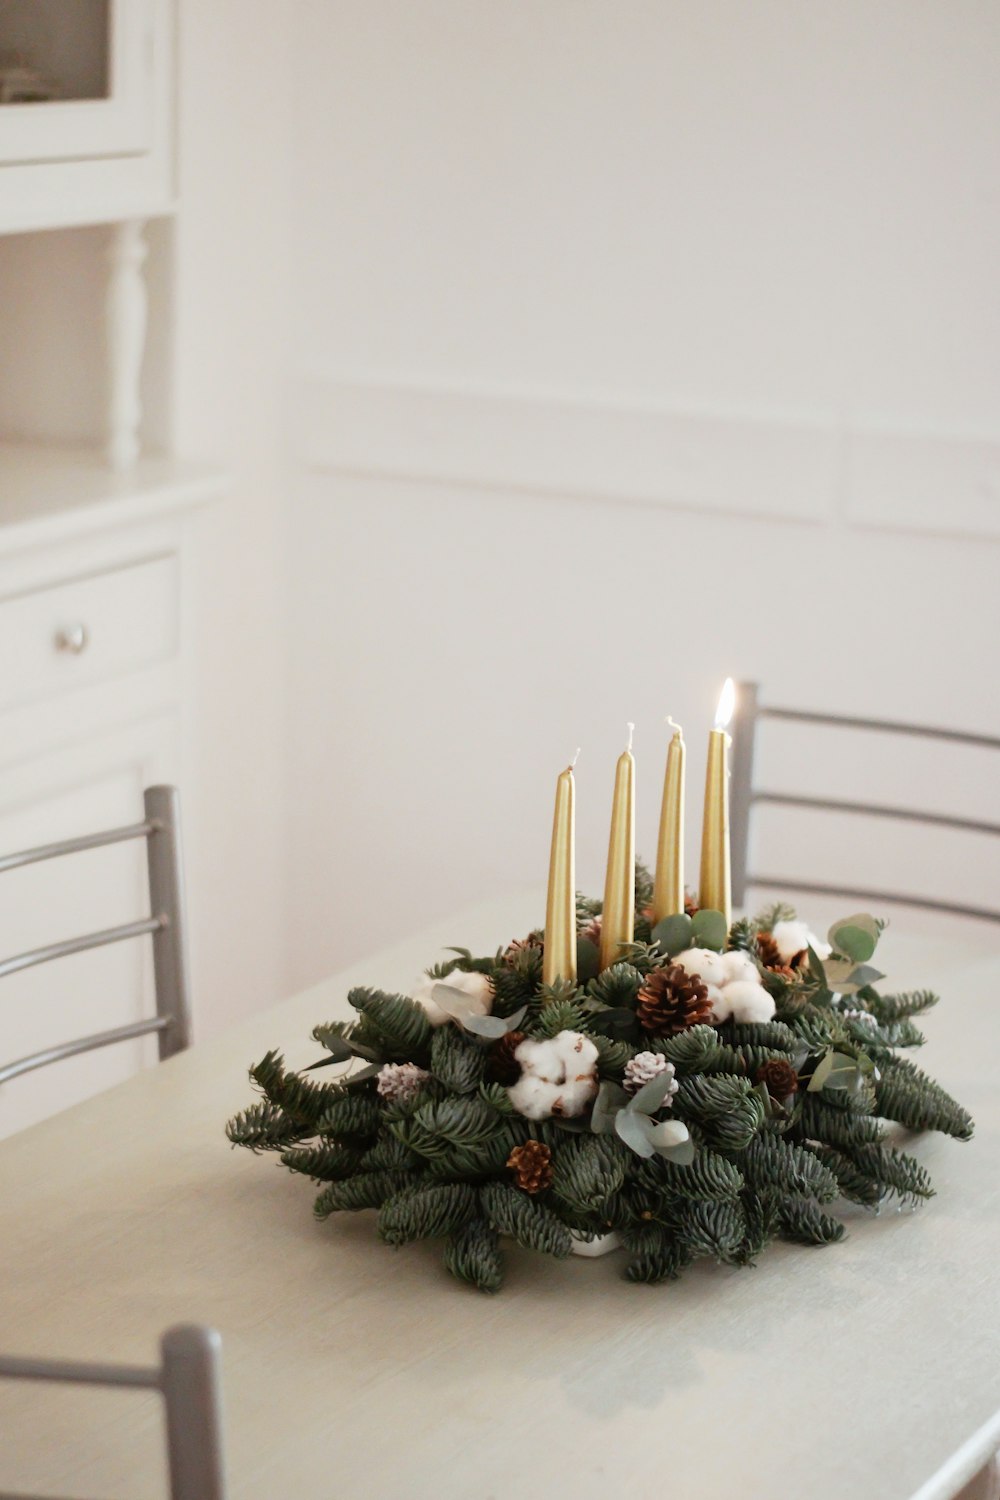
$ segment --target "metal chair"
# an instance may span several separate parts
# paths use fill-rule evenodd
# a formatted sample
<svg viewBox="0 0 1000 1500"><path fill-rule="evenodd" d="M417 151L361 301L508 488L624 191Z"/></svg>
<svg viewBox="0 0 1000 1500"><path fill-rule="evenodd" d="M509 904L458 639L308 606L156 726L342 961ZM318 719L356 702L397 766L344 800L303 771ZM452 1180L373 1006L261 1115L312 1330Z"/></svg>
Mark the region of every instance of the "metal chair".
<svg viewBox="0 0 1000 1500"><path fill-rule="evenodd" d="M0 1377L79 1384L150 1389L160 1392L165 1402L167 1448L171 1500L225 1500L226 1491L222 1435L221 1366L221 1337L215 1330L197 1325L179 1325L168 1330L161 1339L162 1365L151 1367L0 1356Z"/></svg>
<svg viewBox="0 0 1000 1500"><path fill-rule="evenodd" d="M946 914L1000 922L1000 910L943 901L895 892L784 878L748 869L750 819L753 808L760 804L776 804L796 808L860 814L1000 837L1000 824L899 806L800 795L758 788L754 783L754 743L758 722L768 719L900 735L1000 750L1000 738L927 726L763 705L759 700L758 683L738 683L736 707L732 723L730 810L733 902L742 907L748 885L778 890L799 891L811 894L856 897L878 903L887 902Z"/></svg>
<svg viewBox="0 0 1000 1500"><path fill-rule="evenodd" d="M144 792L144 822L22 851L0 858L0 872L87 850L140 838L146 840L151 913L149 917L28 951L0 962L0 978L45 962L146 934L152 934L157 1015L37 1051L0 1067L0 1084L52 1062L155 1032L161 1061L190 1045L189 973L186 949L178 793L174 786L152 786Z"/></svg>

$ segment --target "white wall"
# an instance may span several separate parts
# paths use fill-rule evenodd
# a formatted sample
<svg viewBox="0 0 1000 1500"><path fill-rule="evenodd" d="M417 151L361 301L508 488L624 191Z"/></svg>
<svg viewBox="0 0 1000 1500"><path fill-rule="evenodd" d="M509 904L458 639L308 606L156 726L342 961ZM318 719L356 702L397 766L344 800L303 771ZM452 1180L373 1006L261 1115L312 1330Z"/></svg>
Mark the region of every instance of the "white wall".
<svg viewBox="0 0 1000 1500"><path fill-rule="evenodd" d="M176 444L180 453L212 460L234 476L228 495L205 512L201 527L198 636L202 644L198 684L195 804L187 821L192 831L190 895L201 1035L286 994L283 921L284 836L281 708L283 643L281 377L285 365L288 207L285 196L289 153L287 33L277 26L268 0L183 0L180 17L179 162L181 204L175 249Z"/></svg>
<svg viewBox="0 0 1000 1500"><path fill-rule="evenodd" d="M398 931L493 889L543 880L553 778L579 742L580 883L599 888L613 765L628 718L638 721L641 847L652 850L667 711L684 721L692 749L689 795L697 806L703 735L722 676L760 677L772 699L997 730L987 643L997 638L1000 517L1000 308L997 303L1000 13L990 3L737 0L549 0L529 7L464 0L303 0L295 9L292 262L295 385L289 398L298 475L291 516L288 781L290 978L303 983ZM980 897L999 872L981 849L964 858L949 843L923 885L945 896L964 880ZM974 807L999 789L976 772L939 786L942 805ZM880 833L846 860L856 870L915 853ZM925 769L900 755L875 771L898 794L922 785ZM858 778L837 747L804 767L823 786ZM843 857L839 827L825 839L831 869Z"/></svg>

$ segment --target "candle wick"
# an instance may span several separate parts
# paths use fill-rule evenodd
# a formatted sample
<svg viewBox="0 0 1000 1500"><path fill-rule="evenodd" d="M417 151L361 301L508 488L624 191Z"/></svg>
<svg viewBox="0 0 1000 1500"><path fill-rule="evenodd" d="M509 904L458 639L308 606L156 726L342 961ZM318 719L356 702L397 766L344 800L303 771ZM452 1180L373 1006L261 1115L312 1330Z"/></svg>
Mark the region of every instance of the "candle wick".
<svg viewBox="0 0 1000 1500"><path fill-rule="evenodd" d="M629 732L627 749L631 752L633 744L633 738L635 726L634 722L628 722L627 726Z"/></svg>
<svg viewBox="0 0 1000 1500"><path fill-rule="evenodd" d="M569 765L569 769L574 770L581 752L581 747L577 747L574 755Z"/></svg>
<svg viewBox="0 0 1000 1500"><path fill-rule="evenodd" d="M671 728L678 734L682 734L682 726L681 726L673 720L672 716L668 715L666 717L666 721Z"/></svg>

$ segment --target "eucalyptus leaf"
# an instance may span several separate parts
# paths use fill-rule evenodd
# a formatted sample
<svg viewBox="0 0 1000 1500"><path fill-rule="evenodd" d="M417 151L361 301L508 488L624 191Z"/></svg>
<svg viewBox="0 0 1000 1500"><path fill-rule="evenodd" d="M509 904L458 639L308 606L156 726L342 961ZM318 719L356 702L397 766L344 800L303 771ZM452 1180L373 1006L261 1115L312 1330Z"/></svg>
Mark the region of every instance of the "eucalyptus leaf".
<svg viewBox="0 0 1000 1500"><path fill-rule="evenodd" d="M655 1147L650 1138L652 1124L647 1117L627 1109L621 1109L615 1117L615 1131L625 1144L638 1155L644 1158L650 1158L654 1153Z"/></svg>
<svg viewBox="0 0 1000 1500"><path fill-rule="evenodd" d="M828 940L833 948L849 956L854 956L849 948L843 946L842 935L844 929L855 929L866 934L872 941L872 952L880 934L880 925L870 913L862 912L840 919L831 926L828 933ZM870 953L864 957L871 957Z"/></svg>
<svg viewBox="0 0 1000 1500"><path fill-rule="evenodd" d="M660 1108L674 1084L673 1070L668 1070L658 1075L641 1087L631 1099L627 1107L632 1110L652 1115Z"/></svg>
<svg viewBox="0 0 1000 1500"><path fill-rule="evenodd" d="M855 1059L831 1050L821 1061L808 1084L808 1091L816 1092L823 1088L838 1090L848 1090L855 1087L858 1076L858 1064Z"/></svg>
<svg viewBox="0 0 1000 1500"><path fill-rule="evenodd" d="M461 1017L455 1017L466 1031L476 1036L490 1040L497 1040L505 1036L510 1028L507 1021L503 1018L495 1016L474 1014Z"/></svg>
<svg viewBox="0 0 1000 1500"><path fill-rule="evenodd" d="M577 941L577 976L580 984L586 984L599 974L599 949L590 939L579 937Z"/></svg>
<svg viewBox="0 0 1000 1500"><path fill-rule="evenodd" d="M812 1075L807 1086L807 1092L818 1092L824 1087L825 1081L833 1066L833 1052L825 1055L817 1066Z"/></svg>
<svg viewBox="0 0 1000 1500"><path fill-rule="evenodd" d="M431 992L433 1001L450 1017L461 1022L472 1013L480 1013L480 1002L462 990L441 981L434 984Z"/></svg>
<svg viewBox="0 0 1000 1500"><path fill-rule="evenodd" d="M690 1138L673 1146L656 1147L657 1154L681 1166L688 1166L693 1163L695 1156L695 1148L694 1143Z"/></svg>
<svg viewBox="0 0 1000 1500"><path fill-rule="evenodd" d="M862 964L853 972L852 981L856 988L862 988L875 983L885 977L884 973L867 964Z"/></svg>
<svg viewBox="0 0 1000 1500"><path fill-rule="evenodd" d="M629 1100L623 1087L607 1079L601 1085L594 1103L591 1118L591 1128L594 1133L601 1134L611 1130L615 1116Z"/></svg>
<svg viewBox="0 0 1000 1500"><path fill-rule="evenodd" d="M671 956L692 946L692 920L685 912L665 917L652 928L651 941L656 942L664 954Z"/></svg>
<svg viewBox="0 0 1000 1500"><path fill-rule="evenodd" d="M858 963L864 963L874 954L877 943L877 933L872 934L853 924L839 924L831 930L831 942L835 950Z"/></svg>
<svg viewBox="0 0 1000 1500"><path fill-rule="evenodd" d="M326 1045L329 1055L305 1067L300 1071L310 1071L345 1062L354 1055L350 1046L340 1037L331 1037Z"/></svg>
<svg viewBox="0 0 1000 1500"><path fill-rule="evenodd" d="M690 1138L688 1129L682 1122L671 1120L654 1123L651 1128L646 1127L646 1136L656 1151L661 1152L674 1149L687 1143Z"/></svg>
<svg viewBox="0 0 1000 1500"><path fill-rule="evenodd" d="M725 947L728 935L728 927L724 914L720 911L706 908L698 911L692 919L692 931L693 945L721 953Z"/></svg>
<svg viewBox="0 0 1000 1500"><path fill-rule="evenodd" d="M381 1072L381 1064L376 1063L369 1065L355 1073L351 1074L340 1080L346 1088L366 1082L375 1077Z"/></svg>

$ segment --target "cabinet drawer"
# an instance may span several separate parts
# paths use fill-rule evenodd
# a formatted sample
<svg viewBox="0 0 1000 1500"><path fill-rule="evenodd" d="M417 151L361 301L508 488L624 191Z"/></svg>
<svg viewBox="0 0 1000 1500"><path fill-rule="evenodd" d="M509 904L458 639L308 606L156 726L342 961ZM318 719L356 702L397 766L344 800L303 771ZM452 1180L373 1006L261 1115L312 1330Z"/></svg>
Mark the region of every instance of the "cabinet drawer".
<svg viewBox="0 0 1000 1500"><path fill-rule="evenodd" d="M164 555L110 571L63 582L0 600L0 711L35 700L87 686L166 659L176 652L178 629L178 572L176 555Z"/></svg>

